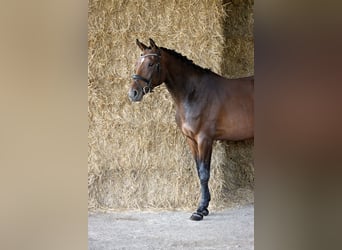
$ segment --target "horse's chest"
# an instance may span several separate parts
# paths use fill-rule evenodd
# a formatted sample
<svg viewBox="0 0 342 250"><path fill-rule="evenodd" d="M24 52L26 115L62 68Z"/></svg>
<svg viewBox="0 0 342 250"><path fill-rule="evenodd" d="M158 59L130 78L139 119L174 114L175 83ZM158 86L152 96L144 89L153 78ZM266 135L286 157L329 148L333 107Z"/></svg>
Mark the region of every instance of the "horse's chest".
<svg viewBox="0 0 342 250"><path fill-rule="evenodd" d="M188 137L193 137L196 133L198 126L198 121L192 116L186 115L186 113L182 113L178 112L176 114L176 122L178 126L184 135Z"/></svg>
<svg viewBox="0 0 342 250"><path fill-rule="evenodd" d="M189 137L193 138L195 133L194 129L193 128L189 123L185 122L183 122L180 128L181 128L182 133L186 136Z"/></svg>

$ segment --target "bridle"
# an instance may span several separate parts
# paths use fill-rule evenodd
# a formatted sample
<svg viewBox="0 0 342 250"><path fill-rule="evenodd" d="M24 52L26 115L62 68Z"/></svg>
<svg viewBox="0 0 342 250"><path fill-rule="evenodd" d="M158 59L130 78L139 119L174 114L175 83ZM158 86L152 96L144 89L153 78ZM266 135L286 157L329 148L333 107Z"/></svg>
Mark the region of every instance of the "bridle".
<svg viewBox="0 0 342 250"><path fill-rule="evenodd" d="M154 53L152 54L153 53L149 54L143 55L139 58L143 58L151 56L156 56L159 58L158 63L155 64L151 76L149 80L141 76L136 74L132 75L132 79L135 80L140 80L146 83L147 85L143 87L138 83L139 87L142 89L144 94L146 94L153 91L152 80L153 76L155 71L157 71L159 76L159 81L160 79L160 57L162 57L158 54Z"/></svg>

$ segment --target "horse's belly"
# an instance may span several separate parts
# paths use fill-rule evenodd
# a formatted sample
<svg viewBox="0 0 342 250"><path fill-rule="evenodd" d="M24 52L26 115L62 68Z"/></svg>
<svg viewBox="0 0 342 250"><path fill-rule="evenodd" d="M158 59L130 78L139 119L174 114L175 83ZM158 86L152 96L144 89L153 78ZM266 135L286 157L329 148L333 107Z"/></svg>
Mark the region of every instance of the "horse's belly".
<svg viewBox="0 0 342 250"><path fill-rule="evenodd" d="M253 124L251 121L247 121L241 122L228 122L224 124L220 125L216 127L215 138L217 140L242 140L246 139L253 138L254 134L254 129Z"/></svg>

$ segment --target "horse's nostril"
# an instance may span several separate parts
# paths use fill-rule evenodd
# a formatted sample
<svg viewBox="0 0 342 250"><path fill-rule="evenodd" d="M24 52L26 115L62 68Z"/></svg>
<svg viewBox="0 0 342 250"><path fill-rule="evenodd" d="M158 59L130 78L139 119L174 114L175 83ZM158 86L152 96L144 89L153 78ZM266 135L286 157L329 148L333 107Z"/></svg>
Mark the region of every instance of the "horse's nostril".
<svg viewBox="0 0 342 250"><path fill-rule="evenodd" d="M139 101L140 97L140 93L139 91L135 89L131 89L128 94L131 101Z"/></svg>

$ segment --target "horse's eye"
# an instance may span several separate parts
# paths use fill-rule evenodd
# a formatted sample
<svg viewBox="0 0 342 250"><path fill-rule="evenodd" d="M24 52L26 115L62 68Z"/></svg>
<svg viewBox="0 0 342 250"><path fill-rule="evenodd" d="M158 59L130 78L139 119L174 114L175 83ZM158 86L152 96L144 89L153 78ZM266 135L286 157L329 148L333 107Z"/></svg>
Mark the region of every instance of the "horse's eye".
<svg viewBox="0 0 342 250"><path fill-rule="evenodd" d="M147 65L150 67L154 66L153 65L153 63L151 62Z"/></svg>

